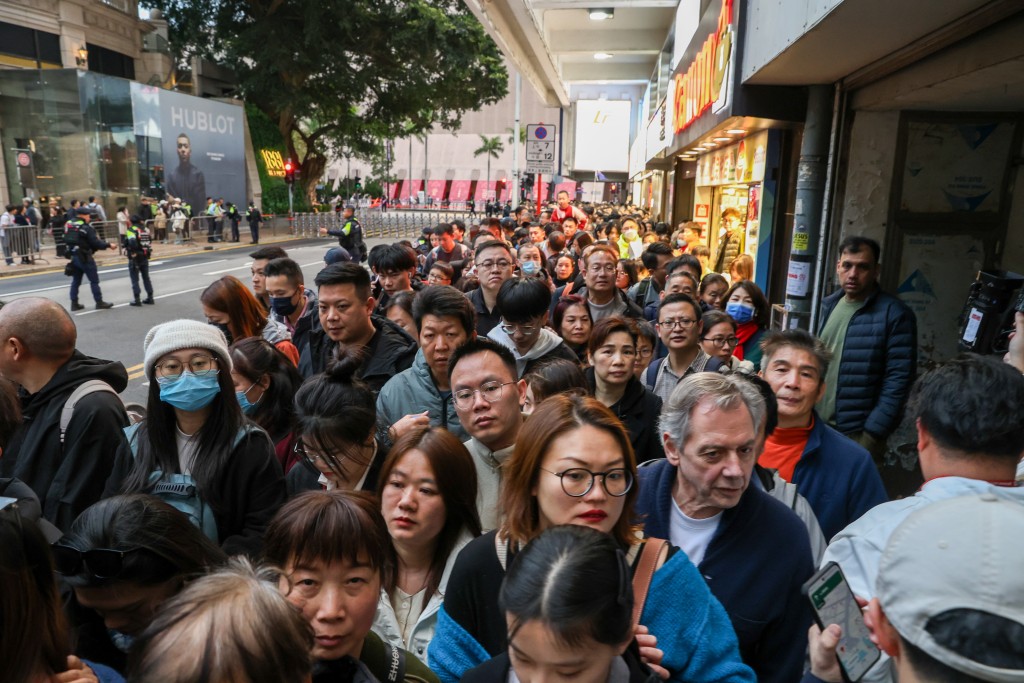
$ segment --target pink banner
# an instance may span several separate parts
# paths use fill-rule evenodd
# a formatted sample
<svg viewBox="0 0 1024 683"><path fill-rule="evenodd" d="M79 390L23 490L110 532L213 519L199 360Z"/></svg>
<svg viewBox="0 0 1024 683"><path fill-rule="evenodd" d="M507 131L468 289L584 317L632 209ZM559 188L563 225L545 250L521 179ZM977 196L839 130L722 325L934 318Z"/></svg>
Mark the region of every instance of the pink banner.
<svg viewBox="0 0 1024 683"><path fill-rule="evenodd" d="M437 200L441 200L444 196L446 180L427 180L427 195Z"/></svg>
<svg viewBox="0 0 1024 683"><path fill-rule="evenodd" d="M401 193L403 200L411 196L415 197L422 188L422 180L414 179L411 181L404 181Z"/></svg>
<svg viewBox="0 0 1024 683"><path fill-rule="evenodd" d="M392 199L397 199L401 195L401 191L404 181L398 181L390 184L389 189L389 197Z"/></svg>
<svg viewBox="0 0 1024 683"><path fill-rule="evenodd" d="M449 194L449 201L455 202L460 201L466 201L469 197L471 182L470 180L454 180L452 182Z"/></svg>

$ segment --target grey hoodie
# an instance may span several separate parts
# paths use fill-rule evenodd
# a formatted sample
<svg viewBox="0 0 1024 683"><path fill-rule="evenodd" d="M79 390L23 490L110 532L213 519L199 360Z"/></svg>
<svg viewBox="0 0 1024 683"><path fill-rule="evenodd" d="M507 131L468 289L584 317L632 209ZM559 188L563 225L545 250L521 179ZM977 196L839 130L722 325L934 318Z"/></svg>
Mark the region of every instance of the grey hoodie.
<svg viewBox="0 0 1024 683"><path fill-rule="evenodd" d="M564 358L578 363L578 358L572 350L568 348L560 337L548 328L542 328L537 342L528 350L526 354L520 355L511 337L501 329L500 325L492 329L488 334L489 338L507 348L511 351L516 360L518 377L522 378L535 362L547 358Z"/></svg>

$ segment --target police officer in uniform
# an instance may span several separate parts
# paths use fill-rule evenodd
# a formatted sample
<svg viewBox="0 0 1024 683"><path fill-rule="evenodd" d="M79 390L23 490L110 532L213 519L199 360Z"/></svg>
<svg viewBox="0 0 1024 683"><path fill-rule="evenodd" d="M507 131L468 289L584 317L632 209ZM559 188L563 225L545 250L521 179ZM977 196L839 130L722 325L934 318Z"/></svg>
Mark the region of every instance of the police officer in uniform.
<svg viewBox="0 0 1024 683"><path fill-rule="evenodd" d="M329 264L341 260L346 260L358 263L367 261L367 251L360 222L354 216L355 207L350 204L345 206L342 227L336 231L326 228L320 228L319 232L320 236L329 235L338 237L342 253L335 249L329 250L325 258Z"/></svg>
<svg viewBox="0 0 1024 683"><path fill-rule="evenodd" d="M114 244L100 240L90 223L92 212L86 207L80 207L76 212L76 217L65 226L64 242L71 259L72 281L70 289L71 311L78 311L86 308L78 302L78 294L83 276L88 278L97 310L113 308L113 304L103 300L99 282L97 267L93 254L97 250L117 248Z"/></svg>
<svg viewBox="0 0 1024 683"><path fill-rule="evenodd" d="M129 273L133 294L133 300L129 305L138 307L144 304L154 305L153 289L149 274L149 262L152 252L152 239L150 234L146 229L140 216L132 215L126 233L126 248L128 259ZM140 301L140 291L139 280L140 274L147 294L147 299Z"/></svg>

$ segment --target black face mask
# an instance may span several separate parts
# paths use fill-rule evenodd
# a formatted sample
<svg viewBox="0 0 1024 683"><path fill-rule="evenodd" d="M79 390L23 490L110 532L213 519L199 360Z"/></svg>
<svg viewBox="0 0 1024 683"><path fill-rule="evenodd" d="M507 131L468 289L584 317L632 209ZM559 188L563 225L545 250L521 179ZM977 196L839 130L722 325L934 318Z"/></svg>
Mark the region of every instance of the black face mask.
<svg viewBox="0 0 1024 683"><path fill-rule="evenodd" d="M210 322L210 324L222 331L224 335L229 346L233 343L233 336L227 324L223 323Z"/></svg>

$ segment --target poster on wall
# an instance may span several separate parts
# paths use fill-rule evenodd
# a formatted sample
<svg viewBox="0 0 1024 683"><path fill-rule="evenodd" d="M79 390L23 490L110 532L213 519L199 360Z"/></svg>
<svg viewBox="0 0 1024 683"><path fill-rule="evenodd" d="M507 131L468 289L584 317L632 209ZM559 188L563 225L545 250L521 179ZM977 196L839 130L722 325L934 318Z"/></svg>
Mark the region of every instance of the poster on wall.
<svg viewBox="0 0 1024 683"><path fill-rule="evenodd" d="M909 121L906 125L906 158L903 172L900 210L914 213L999 213L1007 169L1016 127L1011 122L946 123L927 121Z"/></svg>
<svg viewBox="0 0 1024 683"><path fill-rule="evenodd" d="M244 148L243 108L212 100L199 98L171 91L160 91L161 140L166 169L165 187L168 194L187 201L196 215L205 211L207 197L243 206L247 203Z"/></svg>
<svg viewBox="0 0 1024 683"><path fill-rule="evenodd" d="M917 317L919 362L925 363L945 360L957 355L957 322L971 285L985 260L983 240L970 235L910 234L903 237L902 258L897 294L914 312Z"/></svg>

